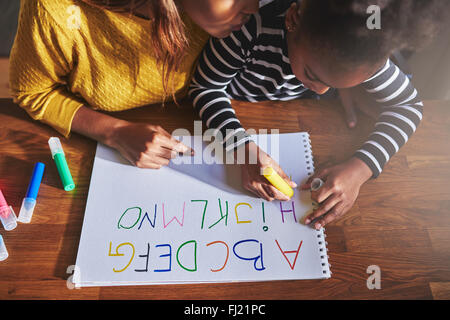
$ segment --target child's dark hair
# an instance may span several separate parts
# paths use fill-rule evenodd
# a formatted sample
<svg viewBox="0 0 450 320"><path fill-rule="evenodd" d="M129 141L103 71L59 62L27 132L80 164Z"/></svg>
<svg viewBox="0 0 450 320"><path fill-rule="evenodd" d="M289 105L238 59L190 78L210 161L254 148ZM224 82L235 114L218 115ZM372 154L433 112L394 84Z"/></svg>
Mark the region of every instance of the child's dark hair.
<svg viewBox="0 0 450 320"><path fill-rule="evenodd" d="M306 37L314 49L325 50L330 53L340 68L347 69L368 64L380 64L388 58L394 51L405 49L415 50L425 46L438 31L442 20L448 17L450 1L446 0L302 0L301 4L300 23L301 37ZM377 5L380 9L380 29L370 29L367 25L367 21L371 15L367 10L370 5Z"/></svg>

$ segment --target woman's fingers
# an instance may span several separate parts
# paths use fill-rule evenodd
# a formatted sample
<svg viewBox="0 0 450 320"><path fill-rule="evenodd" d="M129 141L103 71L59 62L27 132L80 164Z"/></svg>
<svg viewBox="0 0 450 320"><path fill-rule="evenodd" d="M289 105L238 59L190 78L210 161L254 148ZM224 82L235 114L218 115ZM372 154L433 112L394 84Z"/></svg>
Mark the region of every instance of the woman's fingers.
<svg viewBox="0 0 450 320"><path fill-rule="evenodd" d="M129 123L128 125L121 127L116 134L115 148L129 161L134 165L143 168L149 168L156 169L169 164L170 160L174 158L180 153L185 154L189 152L193 155L192 149L188 147L173 137L165 130L159 126L137 123Z"/></svg>
<svg viewBox="0 0 450 320"><path fill-rule="evenodd" d="M155 153L155 157L156 156L169 160L173 159L177 157L179 153L177 151L165 148L160 148L160 150L159 151Z"/></svg>
<svg viewBox="0 0 450 320"><path fill-rule="evenodd" d="M156 145L160 147L175 151L175 152L180 153L186 153L190 151L192 155L193 150L185 145L181 142L174 138L169 134L167 132L159 131L155 133L151 141L152 145ZM161 128L160 130L165 130Z"/></svg>
<svg viewBox="0 0 450 320"><path fill-rule="evenodd" d="M169 164L169 160L160 156L158 156L154 154L142 154L135 163L136 166L140 168L159 169L163 166L167 166Z"/></svg>

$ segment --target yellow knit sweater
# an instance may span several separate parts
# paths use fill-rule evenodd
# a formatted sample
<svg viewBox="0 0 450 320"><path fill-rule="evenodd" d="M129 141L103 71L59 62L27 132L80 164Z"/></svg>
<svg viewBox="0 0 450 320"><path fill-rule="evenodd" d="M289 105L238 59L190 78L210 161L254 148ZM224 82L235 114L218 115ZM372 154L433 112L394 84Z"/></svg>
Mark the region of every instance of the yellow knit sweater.
<svg viewBox="0 0 450 320"><path fill-rule="evenodd" d="M69 136L74 115L81 106L85 105L97 110L114 111L121 111L149 104L161 102L164 96L161 72L161 66L157 65L149 39L152 35L151 28L151 21L123 13L117 13L97 8L76 0L22 0L18 30L10 58L10 86L15 103L24 108L33 119L40 120L56 129L65 136ZM173 75L177 97L183 96L189 83L196 60L208 38L207 34L186 17L183 17L190 40L190 49L179 71Z"/></svg>

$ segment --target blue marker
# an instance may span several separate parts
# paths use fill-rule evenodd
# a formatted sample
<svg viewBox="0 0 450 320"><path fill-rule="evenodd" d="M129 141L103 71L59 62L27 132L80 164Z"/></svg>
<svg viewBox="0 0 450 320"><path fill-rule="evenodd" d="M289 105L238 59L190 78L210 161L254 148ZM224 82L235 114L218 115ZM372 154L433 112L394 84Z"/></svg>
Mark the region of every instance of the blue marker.
<svg viewBox="0 0 450 320"><path fill-rule="evenodd" d="M25 223L29 223L31 220L36 203L36 199L42 179L44 171L45 165L42 163L38 162L34 167L33 173L29 184L26 196L23 200L19 215L18 221Z"/></svg>
<svg viewBox="0 0 450 320"><path fill-rule="evenodd" d="M8 253L2 237L0 234L0 261L2 261L8 258Z"/></svg>

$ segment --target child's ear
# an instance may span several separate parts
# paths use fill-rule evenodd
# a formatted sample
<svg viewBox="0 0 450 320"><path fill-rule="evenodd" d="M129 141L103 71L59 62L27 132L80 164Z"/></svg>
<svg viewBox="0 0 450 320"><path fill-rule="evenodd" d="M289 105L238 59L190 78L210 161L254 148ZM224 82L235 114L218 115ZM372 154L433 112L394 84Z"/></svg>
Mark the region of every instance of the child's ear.
<svg viewBox="0 0 450 320"><path fill-rule="evenodd" d="M288 32L293 32L297 27L299 23L300 19L300 9L297 3L292 3L290 7L287 12L285 21Z"/></svg>

